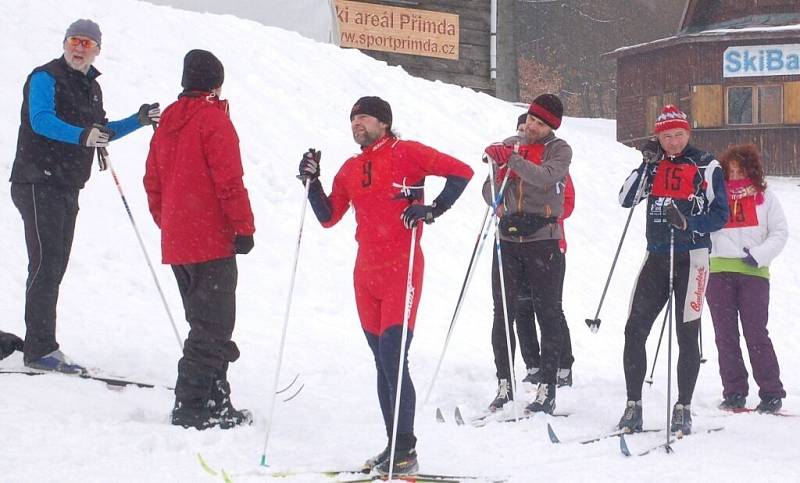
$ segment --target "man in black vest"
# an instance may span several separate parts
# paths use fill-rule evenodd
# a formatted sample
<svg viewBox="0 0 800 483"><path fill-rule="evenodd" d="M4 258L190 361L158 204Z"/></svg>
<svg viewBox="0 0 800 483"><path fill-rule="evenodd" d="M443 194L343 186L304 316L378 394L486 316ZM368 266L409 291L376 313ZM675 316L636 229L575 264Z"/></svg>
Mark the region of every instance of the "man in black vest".
<svg viewBox="0 0 800 483"><path fill-rule="evenodd" d="M24 85L17 149L10 180L12 200L22 215L29 260L25 308L26 333L24 343L24 363L30 368L71 373L83 373L86 369L69 361L60 350L55 337L56 309L59 287L68 263L78 209L78 194L89 178L95 150L107 146L111 138L117 139L145 125L155 125L161 116L158 104L143 104L137 113L119 121L107 122L100 87L96 79L100 74L92 65L100 51L101 33L98 25L89 19L80 19L70 25L66 32L63 45L64 55L34 69Z"/></svg>

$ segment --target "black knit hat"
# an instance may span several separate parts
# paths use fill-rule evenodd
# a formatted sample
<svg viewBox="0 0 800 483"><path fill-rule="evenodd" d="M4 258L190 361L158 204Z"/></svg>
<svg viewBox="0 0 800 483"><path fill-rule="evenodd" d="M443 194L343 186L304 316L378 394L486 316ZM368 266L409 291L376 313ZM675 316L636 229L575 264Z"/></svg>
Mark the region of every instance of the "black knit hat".
<svg viewBox="0 0 800 483"><path fill-rule="evenodd" d="M555 130L560 126L563 114L563 106L559 98L553 94L542 94L535 98L531 104L528 113L536 117Z"/></svg>
<svg viewBox="0 0 800 483"><path fill-rule="evenodd" d="M186 90L210 91L219 87L224 83L224 68L220 60L210 52L203 50L196 49L188 52L184 59L184 65L181 85Z"/></svg>
<svg viewBox="0 0 800 483"><path fill-rule="evenodd" d="M376 118L381 122L386 123L391 130L392 122L392 111L389 103L377 96L367 96L359 99L351 109L350 118L351 122L355 116L359 114L364 114L372 116Z"/></svg>
<svg viewBox="0 0 800 483"><path fill-rule="evenodd" d="M526 113L522 114L518 117L517 125L515 126L515 130L518 129L521 124L525 124L527 122L527 118L528 114Z"/></svg>

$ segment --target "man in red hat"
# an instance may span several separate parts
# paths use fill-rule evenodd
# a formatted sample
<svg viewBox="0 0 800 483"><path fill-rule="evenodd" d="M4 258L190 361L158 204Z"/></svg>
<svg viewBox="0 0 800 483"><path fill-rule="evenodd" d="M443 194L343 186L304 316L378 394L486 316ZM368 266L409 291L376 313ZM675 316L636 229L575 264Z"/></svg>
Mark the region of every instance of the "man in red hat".
<svg viewBox="0 0 800 483"><path fill-rule="evenodd" d="M361 153L348 159L336 174L330 195L326 195L319 180L320 153L311 149L303 155L299 168L300 175L309 183L309 201L318 220L326 228L337 224L352 205L355 210L358 251L354 273L356 304L363 331L373 353L378 374L377 390L388 439L387 448L365 463L365 469L376 469L379 473L388 474L390 469L390 451L404 318L412 227L417 226L413 273L413 282L406 348L410 345L422 287L424 260L419 241L422 234L422 222L429 224L451 207L463 191L474 172L469 166L450 156L417 142L399 140L392 130L392 112L389 103L379 97L370 96L359 99L350 112L352 136L361 148ZM391 472L395 475L415 474L418 468L414 430L415 391L409 374L407 352L404 360L394 465ZM425 205L423 187L426 176L443 176L447 180L442 191L430 205Z"/></svg>
<svg viewBox="0 0 800 483"><path fill-rule="evenodd" d="M699 370L700 356L698 341L704 296L709 272L710 233L721 229L728 221L728 207L722 168L712 154L689 145L691 130L687 116L674 105L665 105L653 128L657 139L651 139L642 148L643 162L625 181L619 196L622 207L630 207L647 199L646 223L647 254L635 285L625 330L625 342L623 359L627 389L626 409L618 425L622 431L633 432L642 430L642 389L647 367L645 344L655 319L670 297L669 288L672 283L679 354L677 370L678 398L672 412L671 431L690 434L692 426L690 405Z"/></svg>
<svg viewBox="0 0 800 483"><path fill-rule="evenodd" d="M500 244L505 291L505 300L508 313L508 326L516 317L516 304L523 277L529 282L541 330L540 378L535 400L526 407L526 411L552 413L555 408L557 373L564 329L562 316L561 295L564 272L564 255L558 245L563 236L558 219L564 215L565 186L572 155L571 147L563 140L556 137L553 131L560 127L564 109L559 98L552 94L544 94L537 97L530 106L523 135L509 138L486 148L484 160L492 162L495 175L484 182L483 191L484 199L489 205L493 203L490 183L494 183L494 193L499 191L508 169L508 181L502 196L502 205L498 207ZM509 350L506 343L506 321L501 288L498 258L495 251L492 270L492 279L494 310L492 340L498 383L498 394L488 409L495 412L514 398L513 374L508 359ZM513 335L509 334L512 356L515 342Z"/></svg>

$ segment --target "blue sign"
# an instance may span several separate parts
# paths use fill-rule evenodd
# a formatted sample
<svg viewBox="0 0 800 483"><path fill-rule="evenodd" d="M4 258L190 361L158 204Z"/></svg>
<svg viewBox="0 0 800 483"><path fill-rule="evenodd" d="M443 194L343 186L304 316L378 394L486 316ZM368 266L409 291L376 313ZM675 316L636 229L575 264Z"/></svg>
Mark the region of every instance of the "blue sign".
<svg viewBox="0 0 800 483"><path fill-rule="evenodd" d="M800 44L784 44L782 45L743 46L734 46L726 49L723 56L723 77L745 77L791 75L800 75Z"/></svg>

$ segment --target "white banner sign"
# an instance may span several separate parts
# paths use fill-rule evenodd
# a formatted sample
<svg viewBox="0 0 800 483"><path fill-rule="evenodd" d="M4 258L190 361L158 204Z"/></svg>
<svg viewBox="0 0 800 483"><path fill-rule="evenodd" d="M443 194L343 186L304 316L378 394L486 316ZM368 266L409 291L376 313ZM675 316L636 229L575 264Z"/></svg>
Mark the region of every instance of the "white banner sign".
<svg viewBox="0 0 800 483"><path fill-rule="evenodd" d="M800 75L800 44L784 44L782 45L743 46L734 46L726 49L723 56L723 77L744 77L790 75Z"/></svg>

